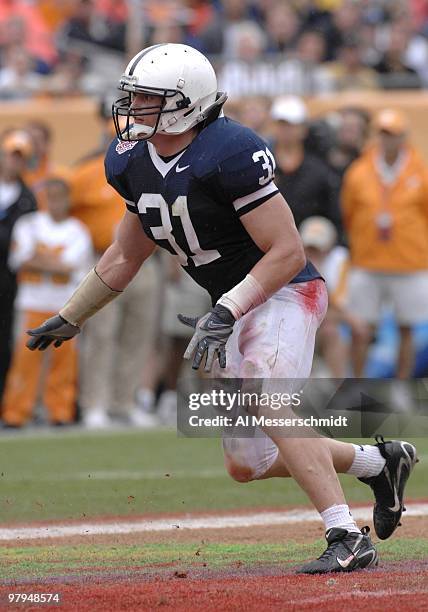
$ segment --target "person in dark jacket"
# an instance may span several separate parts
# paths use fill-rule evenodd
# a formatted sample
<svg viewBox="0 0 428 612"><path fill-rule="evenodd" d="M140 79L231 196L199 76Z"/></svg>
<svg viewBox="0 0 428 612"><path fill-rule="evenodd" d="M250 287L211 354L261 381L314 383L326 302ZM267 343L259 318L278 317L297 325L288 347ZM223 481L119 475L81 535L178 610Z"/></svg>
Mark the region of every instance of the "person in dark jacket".
<svg viewBox="0 0 428 612"><path fill-rule="evenodd" d="M274 153L277 164L275 175L276 184L290 206L297 227L307 218L316 215L325 217L332 221L338 232L338 236L342 236L339 202L340 179L335 175L324 161L318 157L305 150L305 141L308 130L308 116L306 106L300 98L293 96L288 96L275 99L271 111L271 116L275 123L275 132Z"/></svg>
<svg viewBox="0 0 428 612"><path fill-rule="evenodd" d="M28 134L23 131L14 130L6 132L0 139L0 400L2 395L6 376L9 366L11 356L13 336L14 303L17 287L15 274L9 269L7 263L11 245L11 235L14 224L21 216L36 209L36 201L34 195L26 186L21 177L25 169L26 163L32 152L31 140Z"/></svg>

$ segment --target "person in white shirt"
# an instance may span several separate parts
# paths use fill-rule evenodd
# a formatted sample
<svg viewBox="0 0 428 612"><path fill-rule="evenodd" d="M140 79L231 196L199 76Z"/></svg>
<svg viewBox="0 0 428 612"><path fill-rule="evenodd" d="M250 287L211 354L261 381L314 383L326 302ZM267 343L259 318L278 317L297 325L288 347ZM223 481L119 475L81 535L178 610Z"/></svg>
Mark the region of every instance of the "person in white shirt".
<svg viewBox="0 0 428 612"><path fill-rule="evenodd" d="M2 413L3 425L11 427L21 427L28 422L37 399L39 389L43 386L43 402L48 411L50 422L57 425L74 422L75 411L77 368L76 342L69 342L50 355L47 362L43 364L43 353L25 350L25 330L40 322L58 310L62 303L69 298L92 264L92 244L89 232L81 222L69 216L69 185L61 179L54 178L46 181L47 210L31 213L20 219L15 225L12 236L12 247L8 265L18 272L18 292L15 305L22 315L22 334L17 343L6 383Z"/></svg>
<svg viewBox="0 0 428 612"><path fill-rule="evenodd" d="M344 378L349 375L350 363L349 345L342 336L340 327L341 323L347 325L355 336L365 336L369 334L368 326L357 315L350 312L348 306L348 277L350 265L349 250L337 244L338 238L337 230L331 221L321 216L310 216L300 224L299 231L307 256L314 264L325 280L329 296L329 304L326 316L319 329L317 340L317 347L320 351L327 367L328 375L334 378Z"/></svg>

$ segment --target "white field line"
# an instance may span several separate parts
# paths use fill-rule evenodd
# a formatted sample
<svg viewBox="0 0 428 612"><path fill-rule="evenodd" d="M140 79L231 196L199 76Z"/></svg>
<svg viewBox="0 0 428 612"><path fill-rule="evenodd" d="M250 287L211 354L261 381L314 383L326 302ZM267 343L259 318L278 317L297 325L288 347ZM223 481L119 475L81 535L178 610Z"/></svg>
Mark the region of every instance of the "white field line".
<svg viewBox="0 0 428 612"><path fill-rule="evenodd" d="M170 473L166 470L146 470L143 468L137 471L127 470L117 470L87 471L58 474L57 472L49 474L25 473L14 474L10 476L5 474L1 482L20 482L24 481L41 482L99 480L155 480L167 478L176 478L180 479L197 478L215 478L227 476L225 468L212 468L193 470L175 470Z"/></svg>
<svg viewBox="0 0 428 612"><path fill-rule="evenodd" d="M321 520L318 513L311 510L298 509L291 511L264 512L242 515L234 514L219 516L197 517L188 517L179 516L175 518L143 520L133 522L119 521L115 522L83 523L68 525L49 525L37 527L0 528L0 541L48 538L56 538L78 536L111 535L150 532L175 531L177 529L193 530L206 529L249 528L259 526L269 527L275 525L284 525L317 521ZM406 516L428 516L428 502L419 504L408 504ZM362 507L353 509L353 517L359 520L370 520L372 515L372 507Z"/></svg>

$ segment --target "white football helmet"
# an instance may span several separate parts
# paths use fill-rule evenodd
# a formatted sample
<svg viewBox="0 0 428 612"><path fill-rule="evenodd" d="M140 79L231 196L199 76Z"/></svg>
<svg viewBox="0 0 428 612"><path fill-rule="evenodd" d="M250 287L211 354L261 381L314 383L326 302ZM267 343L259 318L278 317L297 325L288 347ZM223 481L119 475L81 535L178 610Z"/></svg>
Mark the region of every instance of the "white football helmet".
<svg viewBox="0 0 428 612"><path fill-rule="evenodd" d="M122 140L147 140L157 133L173 135L182 134L214 114L218 116L227 96L218 92L216 75L210 62L202 53L187 45L166 43L152 46L141 51L130 61L119 83L119 89L128 92L128 95L117 100L111 108L118 138ZM138 93L159 96L159 102L156 106L132 108L133 95ZM133 117L140 117L149 115L158 115L153 127L131 121Z"/></svg>

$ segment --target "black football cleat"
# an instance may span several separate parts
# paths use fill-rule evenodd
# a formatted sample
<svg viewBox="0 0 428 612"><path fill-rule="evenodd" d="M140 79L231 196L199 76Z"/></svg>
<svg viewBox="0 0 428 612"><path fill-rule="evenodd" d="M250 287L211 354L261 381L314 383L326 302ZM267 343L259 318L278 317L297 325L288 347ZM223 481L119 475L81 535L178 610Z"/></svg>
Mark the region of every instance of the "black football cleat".
<svg viewBox="0 0 428 612"><path fill-rule="evenodd" d="M325 535L328 544L327 548L321 556L298 569L296 573L301 574L323 574L339 572L348 572L360 569L372 567L378 565L378 554L369 536L370 527L363 527L360 533L350 532L341 528L332 528L327 531Z"/></svg>
<svg viewBox="0 0 428 612"><path fill-rule="evenodd" d="M414 466L418 461L416 449L412 444L404 441L389 441L385 442L382 436L376 436L377 446L380 452L387 462L379 475L368 478L358 478L364 483L371 487L375 496L375 503L373 513L373 519L375 531L378 537L383 540L388 539L399 525L402 513L405 509L403 501L405 485Z"/></svg>

